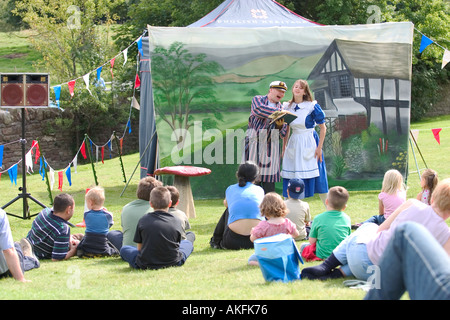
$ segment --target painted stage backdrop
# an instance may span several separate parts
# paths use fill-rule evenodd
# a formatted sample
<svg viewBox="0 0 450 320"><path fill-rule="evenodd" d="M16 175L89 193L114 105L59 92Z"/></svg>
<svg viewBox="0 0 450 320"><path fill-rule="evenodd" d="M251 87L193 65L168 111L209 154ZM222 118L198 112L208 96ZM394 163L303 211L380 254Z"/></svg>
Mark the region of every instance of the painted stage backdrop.
<svg viewBox="0 0 450 320"><path fill-rule="evenodd" d="M298 79L307 79L315 98L326 113L327 136L325 140L324 153L330 186L340 185L352 190L380 190L384 173L391 168L399 169L406 179L410 112L413 23L402 22L351 26L277 27L263 28L200 28L148 27L153 100L158 136L160 166L177 165L188 165L211 168L212 172L209 176L191 178L195 198L223 197L227 186L236 182L235 173L242 158L243 143L253 95L267 95L270 82L277 80L287 82L288 88L283 102L292 98L291 86Z"/></svg>

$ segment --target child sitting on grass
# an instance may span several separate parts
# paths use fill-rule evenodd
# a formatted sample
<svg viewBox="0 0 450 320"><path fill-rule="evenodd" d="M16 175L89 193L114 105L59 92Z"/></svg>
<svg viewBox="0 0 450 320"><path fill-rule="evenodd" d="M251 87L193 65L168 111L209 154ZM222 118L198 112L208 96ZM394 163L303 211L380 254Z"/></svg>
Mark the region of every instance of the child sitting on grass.
<svg viewBox="0 0 450 320"><path fill-rule="evenodd" d="M349 192L343 187L337 186L329 189L329 191L325 203L328 210L316 216L313 220L309 236L309 244L307 243L301 246L301 253L303 258L307 261L326 259L339 244L343 240L351 233L351 225L349 216L342 211L346 208L349 197Z"/></svg>
<svg viewBox="0 0 450 320"><path fill-rule="evenodd" d="M429 169L425 169L422 174L420 183L421 185L421 192L417 195L417 199L426 204L430 205L431 196L439 181L437 172L435 170Z"/></svg>
<svg viewBox="0 0 450 320"><path fill-rule="evenodd" d="M120 251L121 258L129 263L130 267L138 269L158 269L173 266L182 266L193 251L193 243L195 239L195 235L191 232L186 241L181 239L182 228L178 218L168 212L171 202L171 195L169 191L166 187L155 187L150 194L150 204L154 211L146 214L139 221L136 230L134 240L137 244L137 247L124 245Z"/></svg>
<svg viewBox="0 0 450 320"><path fill-rule="evenodd" d="M261 215L267 219L260 222L251 231L250 240L253 242L259 238L267 237L281 233L289 234L294 238L298 237L299 233L294 223L290 219L285 218L288 212L287 207L281 196L274 192L270 192L265 195L260 205L260 209ZM248 261L248 265L258 265L256 255L252 255Z"/></svg>
<svg viewBox="0 0 450 320"><path fill-rule="evenodd" d="M85 196L86 205L89 210L84 213L84 219L86 226L85 234L77 248L77 257L84 257L110 256L119 254L119 250L108 240L107 236L110 228L114 224L112 214L104 208L105 194L103 187L96 186L88 191Z"/></svg>

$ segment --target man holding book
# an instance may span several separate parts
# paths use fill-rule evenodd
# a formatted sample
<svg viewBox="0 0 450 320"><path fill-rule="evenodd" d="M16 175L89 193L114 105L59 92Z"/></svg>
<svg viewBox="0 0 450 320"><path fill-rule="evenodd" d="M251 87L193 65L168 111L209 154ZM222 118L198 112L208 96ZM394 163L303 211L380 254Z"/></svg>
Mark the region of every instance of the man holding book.
<svg viewBox="0 0 450 320"><path fill-rule="evenodd" d="M282 110L282 105L280 101L284 97L287 87L285 83L281 81L274 81L270 83L268 95L258 95L252 98L251 109L245 141L244 161L250 160L256 163L260 169L260 179L261 185L266 193L275 191L275 182L280 182L280 146L279 148L280 138L285 138L287 131L287 125L282 118L275 121L270 117L274 112L278 112Z"/></svg>

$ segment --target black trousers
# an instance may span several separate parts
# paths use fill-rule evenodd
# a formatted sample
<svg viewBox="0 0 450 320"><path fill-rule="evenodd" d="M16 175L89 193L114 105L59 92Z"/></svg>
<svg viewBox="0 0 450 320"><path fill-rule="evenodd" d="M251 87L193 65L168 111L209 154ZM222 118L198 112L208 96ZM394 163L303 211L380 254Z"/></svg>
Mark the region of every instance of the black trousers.
<svg viewBox="0 0 450 320"><path fill-rule="evenodd" d="M243 249L250 249L254 248L253 242L250 239L250 235L241 235L234 232L229 228L227 223L229 214L227 208L222 215L217 224L214 231L213 236L210 241L210 245L215 248L236 250Z"/></svg>

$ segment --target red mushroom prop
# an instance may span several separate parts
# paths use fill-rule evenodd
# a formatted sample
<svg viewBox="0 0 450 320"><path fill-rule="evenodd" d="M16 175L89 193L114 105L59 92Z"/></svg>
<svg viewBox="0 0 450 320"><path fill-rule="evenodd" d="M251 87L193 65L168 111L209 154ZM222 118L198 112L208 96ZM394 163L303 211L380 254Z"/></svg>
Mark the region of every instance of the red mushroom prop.
<svg viewBox="0 0 450 320"><path fill-rule="evenodd" d="M189 179L190 177L197 176L207 175L211 173L210 169L206 168L191 166L171 166L157 169L154 173L156 175L170 174L174 175L174 185L178 190L180 194L180 198L178 208L186 213L189 218L195 218L196 216L193 197Z"/></svg>

